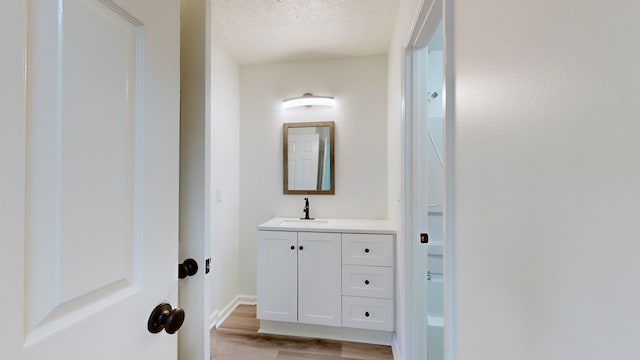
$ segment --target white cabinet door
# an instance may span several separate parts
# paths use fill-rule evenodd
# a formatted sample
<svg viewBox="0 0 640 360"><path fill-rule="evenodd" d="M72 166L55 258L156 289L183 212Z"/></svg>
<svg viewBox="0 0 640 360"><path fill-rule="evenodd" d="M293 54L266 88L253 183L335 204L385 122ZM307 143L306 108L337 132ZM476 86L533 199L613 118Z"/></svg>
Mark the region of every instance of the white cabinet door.
<svg viewBox="0 0 640 360"><path fill-rule="evenodd" d="M257 317L262 320L268 320L292 322L297 322L297 303L298 299L297 292L297 232L258 231L257 282Z"/></svg>
<svg viewBox="0 0 640 360"><path fill-rule="evenodd" d="M341 326L341 234L335 233L322 233L300 232L298 236L298 321L302 323L333 326Z"/></svg>
<svg viewBox="0 0 640 360"><path fill-rule="evenodd" d="M177 335L150 334L146 323L153 308L163 301L177 306L179 78L179 1L169 0L4 0L0 17L0 42L3 54L0 58L0 173L0 226L3 246L0 256L0 282L3 286L4 323L0 332L3 359L22 360L47 359L85 360L140 359L173 360L177 355Z"/></svg>

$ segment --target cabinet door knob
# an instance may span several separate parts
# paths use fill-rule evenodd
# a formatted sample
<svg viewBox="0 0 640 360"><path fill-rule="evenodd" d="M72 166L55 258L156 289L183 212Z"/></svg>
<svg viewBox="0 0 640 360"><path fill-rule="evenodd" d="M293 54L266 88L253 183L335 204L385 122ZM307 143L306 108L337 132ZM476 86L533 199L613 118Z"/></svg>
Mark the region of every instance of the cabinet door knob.
<svg viewBox="0 0 640 360"><path fill-rule="evenodd" d="M293 245L291 245L290 249L293 250L295 250L295 246Z"/></svg>
<svg viewBox="0 0 640 360"><path fill-rule="evenodd" d="M369 285L370 283L370 281L368 280L366 280L364 281L365 285Z"/></svg>
<svg viewBox="0 0 640 360"><path fill-rule="evenodd" d="M299 246L299 250L303 250L304 249L303 246Z"/></svg>
<svg viewBox="0 0 640 360"><path fill-rule="evenodd" d="M367 317L367 319L370 315L370 313L369 312L365 312L365 317Z"/></svg>
<svg viewBox="0 0 640 360"><path fill-rule="evenodd" d="M369 248L365 248L364 251L365 253L369 253L370 251L370 249Z"/></svg>

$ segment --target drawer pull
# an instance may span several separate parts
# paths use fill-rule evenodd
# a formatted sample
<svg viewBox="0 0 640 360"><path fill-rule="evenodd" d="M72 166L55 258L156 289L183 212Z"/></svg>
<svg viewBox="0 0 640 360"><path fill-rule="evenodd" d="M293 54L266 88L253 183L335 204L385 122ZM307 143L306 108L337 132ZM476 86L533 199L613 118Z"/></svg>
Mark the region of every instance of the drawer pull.
<svg viewBox="0 0 640 360"><path fill-rule="evenodd" d="M370 283L370 281L368 280L366 280L364 281L365 285L369 285Z"/></svg>
<svg viewBox="0 0 640 360"><path fill-rule="evenodd" d="M299 246L299 250L303 250L305 248L303 246Z"/></svg>
<svg viewBox="0 0 640 360"><path fill-rule="evenodd" d="M365 312L365 317L367 317L367 319L370 315L370 313L369 312Z"/></svg>
<svg viewBox="0 0 640 360"><path fill-rule="evenodd" d="M290 248L291 250L295 250L295 246L293 244Z"/></svg>
<svg viewBox="0 0 640 360"><path fill-rule="evenodd" d="M364 251L365 253L369 253L370 251L370 249L369 248L365 248Z"/></svg>

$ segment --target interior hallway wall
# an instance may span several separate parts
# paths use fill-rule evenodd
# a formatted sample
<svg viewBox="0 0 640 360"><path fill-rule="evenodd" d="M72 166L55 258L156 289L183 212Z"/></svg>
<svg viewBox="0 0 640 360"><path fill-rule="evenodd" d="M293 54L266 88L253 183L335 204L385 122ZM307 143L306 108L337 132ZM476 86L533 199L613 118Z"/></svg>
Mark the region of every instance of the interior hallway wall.
<svg viewBox="0 0 640 360"><path fill-rule="evenodd" d="M623 0L597 1L454 0L446 2L452 7L455 85L454 278L456 359L532 360L551 359L638 359L640 332L639 240L640 228L640 108L637 101L640 96L640 2Z"/></svg>
<svg viewBox="0 0 640 360"><path fill-rule="evenodd" d="M272 217L278 216L301 217L305 195L283 195L283 143L282 132L283 122L314 121L335 121L335 165L336 195L310 195L311 217L386 219L387 215L387 154L386 118L387 64L385 55L328 60L240 66L240 116L241 120L240 133L240 293L256 294L256 226ZM336 97L337 104L335 108L299 108L286 111L282 109L282 99L300 96L305 92Z"/></svg>
<svg viewBox="0 0 640 360"><path fill-rule="evenodd" d="M211 315L210 322L213 324L219 321L219 316L225 316L225 307L233 302L239 294L238 274L239 262L239 204L240 120L239 116L240 100L239 66L225 51L214 42L211 47L211 143L211 217L210 221L211 231L212 278L211 295Z"/></svg>

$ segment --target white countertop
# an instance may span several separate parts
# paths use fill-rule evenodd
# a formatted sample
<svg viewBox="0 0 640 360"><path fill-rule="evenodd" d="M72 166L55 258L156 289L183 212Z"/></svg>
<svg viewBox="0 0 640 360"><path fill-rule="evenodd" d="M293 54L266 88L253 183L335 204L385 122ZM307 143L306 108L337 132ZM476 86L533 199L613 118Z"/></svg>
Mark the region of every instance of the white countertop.
<svg viewBox="0 0 640 360"><path fill-rule="evenodd" d="M340 219L318 218L314 220L303 220L296 218L275 217L257 226L259 230L282 231L305 231L328 232L357 233L396 234L395 227L387 220L353 219Z"/></svg>

